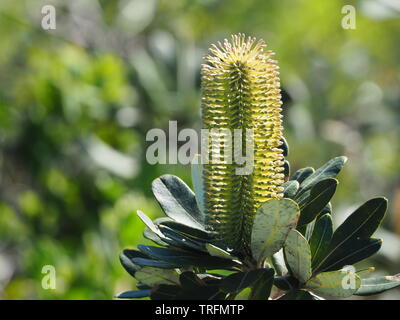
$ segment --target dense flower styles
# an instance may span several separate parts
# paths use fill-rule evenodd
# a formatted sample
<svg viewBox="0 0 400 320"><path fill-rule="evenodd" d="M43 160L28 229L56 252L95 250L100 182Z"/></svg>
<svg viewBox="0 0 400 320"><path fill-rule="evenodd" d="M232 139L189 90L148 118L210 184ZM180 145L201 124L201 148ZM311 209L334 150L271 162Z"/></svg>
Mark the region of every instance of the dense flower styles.
<svg viewBox="0 0 400 320"><path fill-rule="evenodd" d="M242 34L232 36L231 41L225 40L223 44L213 45L202 66L202 119L203 129L210 129L209 145L207 150L210 155L214 144L220 145L222 151L203 167L203 175L205 194L206 225L215 231L220 241L234 249L245 249L248 245L253 219L257 209L262 203L272 198L281 198L283 190L281 186L284 178L283 169L284 161L281 148L282 140L282 125L280 83L277 62L272 59L274 52L265 51L265 43L261 40L256 42L254 38L247 38ZM226 150L222 147L230 145L229 136L235 137L234 129L242 129L243 136L241 138L243 154L249 144L253 146L252 156L255 163L250 174L238 174L236 169L242 166L234 161L230 163L225 161ZM253 136L244 136L249 128Z"/></svg>

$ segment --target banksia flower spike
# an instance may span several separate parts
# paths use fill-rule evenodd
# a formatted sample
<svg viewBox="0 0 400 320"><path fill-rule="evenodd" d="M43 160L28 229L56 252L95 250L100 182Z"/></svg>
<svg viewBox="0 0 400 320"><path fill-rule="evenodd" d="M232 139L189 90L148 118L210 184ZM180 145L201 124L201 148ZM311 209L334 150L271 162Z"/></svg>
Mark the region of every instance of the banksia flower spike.
<svg viewBox="0 0 400 320"><path fill-rule="evenodd" d="M205 196L206 225L216 233L219 240L229 247L239 250L247 250L254 216L258 207L269 199L282 198L284 173L284 160L281 148L282 140L282 125L280 83L277 62L272 59L274 52L265 50L266 44L261 40L257 41L253 38L246 38L244 34L232 35L231 42L225 39L223 44L213 45L202 67L202 128L210 130L206 152L213 155L209 162L204 164L203 173ZM235 137L235 129L242 129L241 141L243 153L250 144L253 148L252 155L254 163L250 171L244 174L238 173L237 169L243 166L237 163L225 161L226 146L231 146L231 137ZM218 156L212 153L216 144L222 151Z"/></svg>

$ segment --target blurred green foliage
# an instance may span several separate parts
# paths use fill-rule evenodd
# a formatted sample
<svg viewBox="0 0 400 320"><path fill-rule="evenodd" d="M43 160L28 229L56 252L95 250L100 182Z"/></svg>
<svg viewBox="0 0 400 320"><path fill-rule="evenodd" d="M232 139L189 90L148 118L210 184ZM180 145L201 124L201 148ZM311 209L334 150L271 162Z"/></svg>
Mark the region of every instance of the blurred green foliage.
<svg viewBox="0 0 400 320"><path fill-rule="evenodd" d="M133 213L139 208L154 218L162 213L150 195L150 182L163 173L176 174L190 184L190 167L179 165L149 165L145 158L147 131L152 128L168 129L168 120L178 120L178 128L200 128L199 72L202 57L211 43L240 32L264 39L279 59L284 96L285 134L291 147L290 159L292 170L309 165L318 166L335 156L344 154L349 157L334 203L338 222L355 206L374 196L386 195L391 205L382 234L385 240L382 251L369 265L375 265L392 274L400 271L400 248L398 236L394 232L400 233L400 79L399 58L400 6L396 0L332 1L308 0L232 0L114 0L82 1L2 0L0 7L0 297L6 299L110 299L118 292L132 288L132 280L119 264L118 255L122 249L146 242L142 237L143 226ZM57 30L43 30L41 9L44 4L54 4L57 14ZM56 290L44 290L41 285L43 265L54 265L57 272ZM341 8L346 4L354 5L357 13L355 30L343 30Z"/></svg>

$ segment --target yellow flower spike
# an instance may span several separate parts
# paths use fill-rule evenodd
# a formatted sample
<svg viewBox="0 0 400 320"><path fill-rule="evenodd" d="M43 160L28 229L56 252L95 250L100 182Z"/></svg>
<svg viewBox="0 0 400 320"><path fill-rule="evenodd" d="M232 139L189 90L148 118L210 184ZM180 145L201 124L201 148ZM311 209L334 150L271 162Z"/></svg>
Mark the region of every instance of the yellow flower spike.
<svg viewBox="0 0 400 320"><path fill-rule="evenodd" d="M219 240L229 247L239 250L248 250L253 219L258 207L268 199L283 198L283 170L284 160L280 146L282 142L282 125L280 83L277 62L272 59L274 52L265 50L266 44L261 40L257 41L242 34L232 36L231 41L225 40L223 44L211 45L210 54L204 58L206 64L202 64L202 121L203 129L209 129L209 142L206 148L208 155L212 154L213 146L219 145L222 151L203 166L203 178L204 182L206 223L209 228L215 231ZM233 160L230 164L224 157L229 152L222 147L230 145L229 133L235 143L234 129L242 129L243 137L241 141L243 153L252 141L254 165L249 175L238 175L236 168L244 167ZM246 129L252 130L253 139L246 138Z"/></svg>

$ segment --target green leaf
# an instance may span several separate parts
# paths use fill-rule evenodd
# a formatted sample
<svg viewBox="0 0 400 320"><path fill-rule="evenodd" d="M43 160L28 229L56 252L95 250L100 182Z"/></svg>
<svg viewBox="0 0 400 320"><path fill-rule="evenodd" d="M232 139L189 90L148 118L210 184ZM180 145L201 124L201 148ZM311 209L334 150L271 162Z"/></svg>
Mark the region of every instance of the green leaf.
<svg viewBox="0 0 400 320"><path fill-rule="evenodd" d="M204 243L200 241L192 239L163 225L160 225L160 230L165 237L164 241L169 244L175 247L192 250L190 249L201 251L206 251Z"/></svg>
<svg viewBox="0 0 400 320"><path fill-rule="evenodd" d="M153 246L138 245L139 250L146 254L152 258L164 261L181 266L182 267L195 266L209 269L230 268L238 264L230 260L216 257L209 256L208 254L204 254L200 252L189 252L185 251L166 248L153 247Z"/></svg>
<svg viewBox="0 0 400 320"><path fill-rule="evenodd" d="M271 269L261 269L264 270L260 277L256 281L253 286L249 298L249 300L268 300L269 297L271 292L272 287L274 283L274 271L271 267Z"/></svg>
<svg viewBox="0 0 400 320"><path fill-rule="evenodd" d="M187 272L182 272L179 278L180 283L183 288L188 288L193 287L204 286L205 284L196 274L190 271L185 271Z"/></svg>
<svg viewBox="0 0 400 320"><path fill-rule="evenodd" d="M303 290L295 290L287 293L278 299L279 300L321 300L321 298L316 296L313 294L307 291Z"/></svg>
<svg viewBox="0 0 400 320"><path fill-rule="evenodd" d="M312 167L307 167L298 170L291 176L290 180L295 180L301 183L307 178L312 175L315 171Z"/></svg>
<svg viewBox="0 0 400 320"><path fill-rule="evenodd" d="M333 178L340 172L344 165L347 160L347 157L342 156L338 157L332 159L325 164L314 172L314 173L309 176L301 183L299 191L299 195L310 189L320 181L324 180L328 178Z"/></svg>
<svg viewBox="0 0 400 320"><path fill-rule="evenodd" d="M141 266L132 262L132 258L147 258L149 257L145 254L139 251L130 249L126 249L121 252L121 253L119 257L122 265L125 269L130 275L134 276L136 271L138 271L141 267Z"/></svg>
<svg viewBox="0 0 400 320"><path fill-rule="evenodd" d="M334 251L330 251L328 255L323 259L319 266L315 268L316 272L328 271L333 270L337 270L341 269L344 265L352 265L369 257L377 252L381 247L382 243L381 239L372 239L359 239L348 242L338 247Z"/></svg>
<svg viewBox="0 0 400 320"><path fill-rule="evenodd" d="M168 243L167 243L161 239L165 239L165 237L163 235L162 237L158 235L152 231L147 227L146 227L143 232L143 236L147 239L148 239L159 245L164 246L168 246Z"/></svg>
<svg viewBox="0 0 400 320"><path fill-rule="evenodd" d="M194 288L191 288L191 290L186 289L181 291L176 297L177 300L225 300L226 295L227 294L221 291L220 291L218 286L212 285L210 286L206 286Z"/></svg>
<svg viewBox="0 0 400 320"><path fill-rule="evenodd" d="M145 290L150 289L152 288L148 286L147 285L139 283L136 284L137 289L141 290Z"/></svg>
<svg viewBox="0 0 400 320"><path fill-rule="evenodd" d="M387 207L387 198L379 197L368 201L361 206L348 217L337 229L334 233L331 244L332 248L335 248L340 246L355 239L365 239L370 237L376 230L379 226L385 214Z"/></svg>
<svg viewBox="0 0 400 320"><path fill-rule="evenodd" d="M211 256L213 256L226 259L234 260L238 260L238 258L232 255L228 252L212 244L208 243L206 243L205 246L208 252Z"/></svg>
<svg viewBox="0 0 400 320"><path fill-rule="evenodd" d="M152 300L174 300L181 290L181 287L177 285L172 285L160 284L153 288L150 296Z"/></svg>
<svg viewBox="0 0 400 320"><path fill-rule="evenodd" d="M297 201L299 205L301 211L298 226L304 225L309 223L313 221L316 217L325 207L329 202L334 194L335 193L338 182L336 179L330 178L318 182L315 186L313 186L308 197L306 199Z"/></svg>
<svg viewBox="0 0 400 320"><path fill-rule="evenodd" d="M363 275L368 274L369 274L375 271L375 267L369 267L364 269L358 270L356 271L357 275L359 275L362 279L363 277Z"/></svg>
<svg viewBox="0 0 400 320"><path fill-rule="evenodd" d="M287 198L293 198L298 190L299 186L300 186L298 181L294 180L288 180L290 181L286 181L282 186L284 189L284 197Z"/></svg>
<svg viewBox="0 0 400 320"><path fill-rule="evenodd" d="M311 253L309 245L306 239L296 230L291 230L288 235L288 236L284 245L284 251L286 260L290 268L291 272L301 283L305 283L311 276Z"/></svg>
<svg viewBox="0 0 400 320"><path fill-rule="evenodd" d="M372 278L362 279L361 286L355 294L359 296L366 296L378 294L386 291L400 286L400 274L392 276L385 276Z"/></svg>
<svg viewBox="0 0 400 320"><path fill-rule="evenodd" d="M157 284L179 285L179 277L178 273L174 270L168 269L164 269L152 267L145 267L135 272L135 278L140 282L151 287Z"/></svg>
<svg viewBox="0 0 400 320"><path fill-rule="evenodd" d="M274 285L278 288L282 290L288 291L298 287L299 285L299 281L291 275L286 275L284 276L275 276L274 279Z"/></svg>
<svg viewBox="0 0 400 320"><path fill-rule="evenodd" d="M125 299L129 299L140 298L149 297L151 292L151 290L147 289L145 290L139 290L127 291L120 293L116 295L116 298Z"/></svg>
<svg viewBox="0 0 400 320"><path fill-rule="evenodd" d="M183 224L185 224L193 228L204 229L203 224L204 217L198 208L195 196L188 186L180 179L178 177L171 175L163 175L152 182L152 191L158 202L167 216Z"/></svg>
<svg viewBox="0 0 400 320"><path fill-rule="evenodd" d="M328 213L331 214L332 212L332 206L330 201L323 209L320 213L320 216L322 216Z"/></svg>
<svg viewBox="0 0 400 320"><path fill-rule="evenodd" d="M148 216L141 211L139 210L137 210L137 214L138 216L147 227L155 234L159 237L162 238L162 234L160 232L158 228Z"/></svg>
<svg viewBox="0 0 400 320"><path fill-rule="evenodd" d="M146 258L132 258L131 260L133 263L142 267L153 267L165 269L172 269L177 268L180 266L175 264L166 262L164 261L154 260Z"/></svg>
<svg viewBox="0 0 400 320"><path fill-rule="evenodd" d="M202 230L188 226L184 224L171 220L163 220L165 221L160 221L158 224L156 220L156 224L160 226L165 226L186 236L195 240L200 239L198 240L205 241L211 241L213 238L213 233Z"/></svg>
<svg viewBox="0 0 400 320"><path fill-rule="evenodd" d="M337 271L325 272L321 273L310 279L306 284L306 288L311 290L320 294L327 295L335 297L345 298L349 297L355 293L360 288L361 284L361 279L356 273L340 270Z"/></svg>
<svg viewBox="0 0 400 320"><path fill-rule="evenodd" d="M237 293L246 288L251 286L264 274L267 269L255 269L257 270L252 270L245 272L240 272L232 274L224 278L221 282L220 287L224 292L231 293Z"/></svg>
<svg viewBox="0 0 400 320"><path fill-rule="evenodd" d="M285 160L284 161L284 166L283 164L284 169L283 173L285 177L291 176L290 175L290 165L289 161Z"/></svg>
<svg viewBox="0 0 400 320"><path fill-rule="evenodd" d="M333 226L331 217L329 214L325 214L325 215L318 219L315 223L312 235L310 239L310 245L312 260L312 266L313 268L318 265L328 252L333 232Z"/></svg>
<svg viewBox="0 0 400 320"><path fill-rule="evenodd" d="M282 146L281 144L280 149L282 149L283 153L282 153L284 157L287 157L289 153L289 145L287 141L283 136L281 140L282 142Z"/></svg>
<svg viewBox="0 0 400 320"><path fill-rule="evenodd" d="M328 253L316 267L319 270L326 270L334 268L346 261L359 261L368 257L376 252L381 247L381 240L368 239L376 230L384 217L387 207L387 200L381 197L372 199L366 202L350 215L334 233L332 239Z"/></svg>
<svg viewBox="0 0 400 320"><path fill-rule="evenodd" d="M196 154L193 159L191 165L191 172L192 182L194 190L196 201L199 209L201 213L205 213L205 195L202 174L203 176L203 166L201 162L201 156L200 154Z"/></svg>
<svg viewBox="0 0 400 320"><path fill-rule="evenodd" d="M193 272L188 271L184 272L180 275L180 282L182 287L182 291L177 297L177 299L181 299L186 300L186 299L195 300L210 300L219 299L223 298L226 294L221 292L217 285L208 285Z"/></svg>
<svg viewBox="0 0 400 320"><path fill-rule="evenodd" d="M235 296L234 300L249 300L249 298L251 294L251 288L246 288L244 289Z"/></svg>
<svg viewBox="0 0 400 320"><path fill-rule="evenodd" d="M266 202L258 209L254 219L251 237L251 249L254 258L260 263L273 254L281 249L290 230L295 227L299 216L299 209L297 203L289 199L274 199Z"/></svg>

